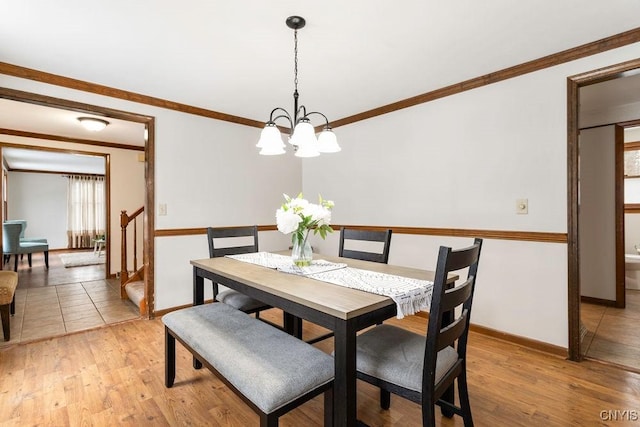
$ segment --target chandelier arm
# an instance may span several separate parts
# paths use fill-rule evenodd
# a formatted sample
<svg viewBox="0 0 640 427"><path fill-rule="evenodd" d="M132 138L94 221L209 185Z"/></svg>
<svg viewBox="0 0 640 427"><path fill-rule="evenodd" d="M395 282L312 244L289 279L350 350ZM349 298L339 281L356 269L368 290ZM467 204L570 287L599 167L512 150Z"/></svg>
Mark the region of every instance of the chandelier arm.
<svg viewBox="0 0 640 427"><path fill-rule="evenodd" d="M315 114L317 115L321 115L325 120L325 128L327 129L331 129L328 119L323 113L313 111L315 112L310 112L305 115L307 117Z"/></svg>
<svg viewBox="0 0 640 427"><path fill-rule="evenodd" d="M282 114L272 118L271 119L270 121L274 123L279 119L282 118L286 118L289 123L290 129L293 129L293 123L289 114L284 110L283 110L285 114Z"/></svg>
<svg viewBox="0 0 640 427"><path fill-rule="evenodd" d="M283 115L277 117L281 117L284 116L288 118L291 123L291 117L287 111L283 108L281 107L277 107L273 109L270 114L270 120L268 121L272 122L276 119L274 119L274 114L278 111L280 111L284 113Z"/></svg>

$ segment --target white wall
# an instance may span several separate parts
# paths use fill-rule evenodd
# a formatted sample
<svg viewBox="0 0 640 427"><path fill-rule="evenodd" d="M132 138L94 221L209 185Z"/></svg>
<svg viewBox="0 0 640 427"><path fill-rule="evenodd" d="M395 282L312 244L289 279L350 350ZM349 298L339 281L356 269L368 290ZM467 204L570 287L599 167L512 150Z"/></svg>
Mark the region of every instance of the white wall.
<svg viewBox="0 0 640 427"><path fill-rule="evenodd" d="M579 143L580 162L579 169L580 194L579 219L580 283L582 296L612 301L616 301L616 244L615 163L615 126L606 126L580 131Z"/></svg>
<svg viewBox="0 0 640 427"><path fill-rule="evenodd" d="M23 219L27 221L27 226L24 237L39 238L47 238L50 250L67 248L67 180L60 175L52 174L17 172L8 172L8 219Z"/></svg>
<svg viewBox="0 0 640 427"><path fill-rule="evenodd" d="M304 191L309 198L317 193L335 201L334 223L551 232L567 233L567 77L640 57L640 43L515 78L335 129L343 149L340 154L305 160L303 173ZM507 241L486 241L481 261L472 323L561 346L568 346L567 265L567 244ZM390 262L433 266L436 246L452 239L435 236L401 238L393 235ZM529 215L515 215L515 201L520 198L529 199ZM453 243L468 244L471 239L461 239ZM334 247L323 248L335 254ZM424 251L422 244L433 249Z"/></svg>
<svg viewBox="0 0 640 427"><path fill-rule="evenodd" d="M340 153L302 161L289 155L272 158L258 156L254 147L260 130L0 75L2 86L156 116L156 203L167 203L168 216L157 217L156 229L235 224L274 224L274 211L281 203L281 193L296 194L301 188L308 199L320 194L335 201L334 223L567 232L567 164L566 80L569 76L640 57L640 44L636 44L335 129L344 150ZM497 241L486 241L480 268L476 303L472 318L474 323L560 346L567 346L567 244ZM203 236L156 237L156 310L190 303L192 278L189 260L202 254ZM468 239L455 240L433 236L394 236L390 257L394 263L433 266L433 249L442 242L468 243ZM529 198L529 215L515 215L515 200ZM320 249L336 254L336 245ZM284 247L290 242L286 239L279 243Z"/></svg>

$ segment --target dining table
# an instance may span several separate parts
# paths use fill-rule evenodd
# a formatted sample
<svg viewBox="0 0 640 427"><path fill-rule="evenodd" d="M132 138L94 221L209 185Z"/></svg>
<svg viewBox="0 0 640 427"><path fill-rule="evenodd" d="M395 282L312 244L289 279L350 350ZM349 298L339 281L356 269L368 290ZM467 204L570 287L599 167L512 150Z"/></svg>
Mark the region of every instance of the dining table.
<svg viewBox="0 0 640 427"><path fill-rule="evenodd" d="M227 257L191 260L193 268L193 305L204 304L204 278L259 300L273 307L280 308L285 314L284 326L288 333L301 337L302 319L316 324L333 331L335 374L333 394L334 426L358 426L356 394L356 336L358 331L396 316L398 312L396 303L389 297L327 282L300 275L288 273ZM433 281L435 273L427 270L316 254L313 258L320 258L328 262L345 264L351 268L421 280ZM450 275L447 282L454 284L458 276Z"/></svg>

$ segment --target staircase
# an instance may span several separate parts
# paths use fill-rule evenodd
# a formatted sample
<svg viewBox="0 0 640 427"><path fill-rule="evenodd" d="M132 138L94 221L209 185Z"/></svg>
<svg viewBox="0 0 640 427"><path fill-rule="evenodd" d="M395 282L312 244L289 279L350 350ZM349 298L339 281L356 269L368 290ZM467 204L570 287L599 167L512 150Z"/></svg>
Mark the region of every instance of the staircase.
<svg viewBox="0 0 640 427"><path fill-rule="evenodd" d="M137 252L138 244L137 221L143 217L139 216L145 211L143 206L130 215L127 214L126 210L121 211L121 215L120 219L122 236L121 241L121 270L120 274L121 294L121 299L128 298L138 307L142 317L147 314L147 302L145 290L144 271L144 265L138 268ZM127 241L129 235L133 244L133 268L129 271L127 251L128 249ZM134 225L130 229L129 225Z"/></svg>

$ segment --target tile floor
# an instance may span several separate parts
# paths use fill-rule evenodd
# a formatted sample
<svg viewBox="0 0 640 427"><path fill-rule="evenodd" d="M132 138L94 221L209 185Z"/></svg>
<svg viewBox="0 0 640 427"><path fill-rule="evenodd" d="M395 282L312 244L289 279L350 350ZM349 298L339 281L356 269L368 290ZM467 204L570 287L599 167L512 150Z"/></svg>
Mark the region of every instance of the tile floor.
<svg viewBox="0 0 640 427"><path fill-rule="evenodd" d="M65 269L55 254L50 254L50 266L48 270L38 264L35 259L33 267L29 269L26 262L21 262L19 269L19 283L15 293L16 311L14 316L10 318L11 328L11 338L8 342L0 339L0 348L13 344L57 336L119 322L139 318L139 309L129 300L120 298L119 284L117 280L100 279L104 275L104 265L67 268Z"/></svg>
<svg viewBox="0 0 640 427"><path fill-rule="evenodd" d="M626 290L626 309L621 309L586 303L581 303L581 315L582 321L587 330L582 346L583 354L589 358L601 360L629 367L640 372L640 327L640 290Z"/></svg>

